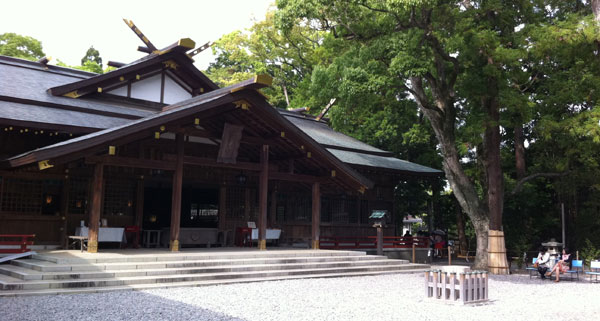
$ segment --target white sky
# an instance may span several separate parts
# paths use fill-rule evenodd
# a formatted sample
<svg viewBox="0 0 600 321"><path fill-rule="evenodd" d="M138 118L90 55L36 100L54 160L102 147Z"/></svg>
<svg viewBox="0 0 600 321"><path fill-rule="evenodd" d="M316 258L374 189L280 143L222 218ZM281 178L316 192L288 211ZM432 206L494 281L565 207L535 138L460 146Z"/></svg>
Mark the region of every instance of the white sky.
<svg viewBox="0 0 600 321"><path fill-rule="evenodd" d="M2 1L0 8L0 33L13 32L21 35L34 37L42 42L43 49L47 56L51 56L53 65L58 59L70 65L79 65L88 48L93 45L100 53L105 68L109 60L127 63L146 55L136 50L137 46L145 45L122 20L124 18L132 20L157 48L163 48L182 38L190 38L195 41L197 47L209 41L215 41L225 34L252 26L253 22L263 20L269 6L276 0L169 0L165 1L145 0L102 0L98 1L78 0L60 0L50 1L28 0ZM213 59L210 48L194 57L198 68L205 69Z"/></svg>

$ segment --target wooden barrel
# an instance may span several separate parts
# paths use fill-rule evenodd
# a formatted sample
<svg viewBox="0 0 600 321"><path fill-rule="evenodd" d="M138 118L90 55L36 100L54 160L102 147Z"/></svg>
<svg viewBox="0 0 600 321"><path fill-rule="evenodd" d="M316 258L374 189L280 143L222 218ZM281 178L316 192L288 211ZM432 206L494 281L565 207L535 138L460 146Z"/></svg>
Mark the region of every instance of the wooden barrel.
<svg viewBox="0 0 600 321"><path fill-rule="evenodd" d="M503 231L493 230L489 230L488 241L488 268L490 273L495 274L509 274L509 268L506 253L505 243Z"/></svg>

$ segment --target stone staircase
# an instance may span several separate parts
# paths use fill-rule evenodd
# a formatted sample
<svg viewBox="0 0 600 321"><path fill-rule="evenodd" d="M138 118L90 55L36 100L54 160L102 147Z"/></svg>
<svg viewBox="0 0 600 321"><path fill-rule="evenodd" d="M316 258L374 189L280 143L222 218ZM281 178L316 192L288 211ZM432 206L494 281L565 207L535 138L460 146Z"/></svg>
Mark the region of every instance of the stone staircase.
<svg viewBox="0 0 600 321"><path fill-rule="evenodd" d="M132 290L192 286L293 279L376 275L381 274L422 272L430 267L423 264L409 264L408 261L388 259L384 256L367 255L363 252L352 251L300 250L289 250L285 251L264 251L181 253L177 255L159 254L88 258L64 258L46 255L35 255L30 259L15 260L8 264L0 265L0 297L27 295L43 295Z"/></svg>

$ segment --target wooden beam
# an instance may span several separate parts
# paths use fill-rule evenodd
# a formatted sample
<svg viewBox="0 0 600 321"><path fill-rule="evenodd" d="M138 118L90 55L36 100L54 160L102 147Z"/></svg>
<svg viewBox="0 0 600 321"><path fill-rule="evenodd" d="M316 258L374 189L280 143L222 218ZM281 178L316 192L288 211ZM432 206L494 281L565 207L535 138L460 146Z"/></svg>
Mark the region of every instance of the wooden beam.
<svg viewBox="0 0 600 321"><path fill-rule="evenodd" d="M319 249L320 245L319 244L320 235L321 207L321 199L320 184L316 181L312 186L312 249Z"/></svg>
<svg viewBox="0 0 600 321"><path fill-rule="evenodd" d="M85 158L85 162L90 164L97 163L103 163L106 165L122 167L138 168L151 169L172 170L176 170L176 165L172 162L160 160L154 160L134 158L127 157L113 156L91 156ZM176 159L176 155L174 158Z"/></svg>
<svg viewBox="0 0 600 321"><path fill-rule="evenodd" d="M181 128L176 131L186 134L185 135L216 140L221 140L222 138L206 130L197 128L185 127L186 128ZM254 145L262 145L266 144L269 145L273 145L276 143L276 139L280 136L268 137L262 137L242 136L240 142L241 144Z"/></svg>
<svg viewBox="0 0 600 321"><path fill-rule="evenodd" d="M179 251L179 240L181 209L181 200L182 192L183 174L184 152L184 138L183 134L176 134L176 141L177 155L175 172L173 174L172 203L170 230L170 251Z"/></svg>
<svg viewBox="0 0 600 321"><path fill-rule="evenodd" d="M296 182L313 183L318 182L322 183L326 181L329 177L320 176L316 176L297 174L283 173L285 172L269 171L269 180L273 180L288 181Z"/></svg>
<svg viewBox="0 0 600 321"><path fill-rule="evenodd" d="M151 51L152 52L158 50L141 31L133 22L134 21L124 19L123 20L145 44Z"/></svg>
<svg viewBox="0 0 600 321"><path fill-rule="evenodd" d="M259 214L258 225L259 237L258 246L259 250L266 250L266 234L267 212L268 183L269 177L269 145L263 145L261 151L260 155L261 163L261 170L259 180Z"/></svg>
<svg viewBox="0 0 600 321"><path fill-rule="evenodd" d="M92 185L92 195L88 226L89 226L88 243L88 249L87 249L89 253L97 253L98 249L98 241L99 223L102 207L103 178L103 170L104 166L101 162L94 165L94 173Z"/></svg>
<svg viewBox="0 0 600 321"><path fill-rule="evenodd" d="M149 48L145 46L138 46L137 48L137 52L138 51L150 54L151 52L152 54L152 50Z"/></svg>
<svg viewBox="0 0 600 321"><path fill-rule="evenodd" d="M200 157L188 156L184 156L184 162L185 164L210 167L229 168L253 171L261 171L261 165L257 163L242 162L238 162L235 164L230 164L218 163L215 159ZM171 155L165 155L165 159L171 159Z"/></svg>
<svg viewBox="0 0 600 321"><path fill-rule="evenodd" d="M120 68L126 65L126 63L119 62L113 61L108 61L107 65L111 67L118 68Z"/></svg>

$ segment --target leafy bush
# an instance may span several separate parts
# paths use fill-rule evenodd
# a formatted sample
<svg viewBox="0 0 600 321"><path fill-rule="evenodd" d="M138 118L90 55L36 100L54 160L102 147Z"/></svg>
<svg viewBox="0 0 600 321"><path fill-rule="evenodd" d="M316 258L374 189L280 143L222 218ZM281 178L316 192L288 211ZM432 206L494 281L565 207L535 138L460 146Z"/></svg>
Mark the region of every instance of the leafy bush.
<svg viewBox="0 0 600 321"><path fill-rule="evenodd" d="M595 260L600 258L600 249L596 248L592 242L588 239L585 240L585 245L580 252L581 255L584 260L586 266L589 266L591 261Z"/></svg>

